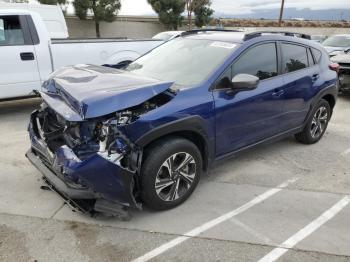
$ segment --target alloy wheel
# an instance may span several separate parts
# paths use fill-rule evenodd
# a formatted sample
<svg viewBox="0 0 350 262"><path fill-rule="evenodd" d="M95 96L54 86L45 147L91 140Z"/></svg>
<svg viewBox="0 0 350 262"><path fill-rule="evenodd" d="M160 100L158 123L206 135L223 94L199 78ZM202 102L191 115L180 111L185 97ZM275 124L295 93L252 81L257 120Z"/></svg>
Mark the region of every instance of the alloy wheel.
<svg viewBox="0 0 350 262"><path fill-rule="evenodd" d="M158 171L155 182L155 190L159 198L165 201L174 201L180 198L186 194L191 187L194 181L196 174L196 163L194 158L191 154L184 152L180 152L172 155L164 161Z"/></svg>
<svg viewBox="0 0 350 262"><path fill-rule="evenodd" d="M310 133L312 138L315 139L319 138L323 133L327 125L328 117L328 112L326 107L324 106L322 106L318 108L313 117L311 124Z"/></svg>

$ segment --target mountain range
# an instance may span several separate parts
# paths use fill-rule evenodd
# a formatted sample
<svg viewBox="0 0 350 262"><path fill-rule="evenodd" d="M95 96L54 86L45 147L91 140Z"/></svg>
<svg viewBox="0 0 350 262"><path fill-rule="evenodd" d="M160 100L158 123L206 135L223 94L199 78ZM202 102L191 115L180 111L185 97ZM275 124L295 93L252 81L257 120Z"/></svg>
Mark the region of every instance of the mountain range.
<svg viewBox="0 0 350 262"><path fill-rule="evenodd" d="M283 18L286 19L301 18L309 20L350 20L350 9L339 9L317 10L313 10L309 8L300 9L292 8L285 8L284 11ZM224 18L247 18L258 19L262 18L267 19L278 19L279 15L279 9L268 9L264 10L261 9L257 10L253 10L253 12L249 14L235 15L223 12L215 12L214 16L217 18L219 17Z"/></svg>

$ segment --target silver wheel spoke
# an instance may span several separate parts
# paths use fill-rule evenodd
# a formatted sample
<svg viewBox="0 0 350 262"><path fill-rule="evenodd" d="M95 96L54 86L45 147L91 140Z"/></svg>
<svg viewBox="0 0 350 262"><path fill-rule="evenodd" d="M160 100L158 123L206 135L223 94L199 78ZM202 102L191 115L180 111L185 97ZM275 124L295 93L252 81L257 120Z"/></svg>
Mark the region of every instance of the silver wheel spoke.
<svg viewBox="0 0 350 262"><path fill-rule="evenodd" d="M326 112L326 108L325 107L321 107L320 110L319 117L320 117Z"/></svg>
<svg viewBox="0 0 350 262"><path fill-rule="evenodd" d="M321 123L319 123L318 128L320 131L321 134L323 132L323 128Z"/></svg>
<svg viewBox="0 0 350 262"><path fill-rule="evenodd" d="M326 122L328 118L328 115L326 114L322 115L324 116L320 116L319 120L323 122Z"/></svg>
<svg viewBox="0 0 350 262"><path fill-rule="evenodd" d="M194 159L193 158L190 154L187 153L186 152L185 157L182 162L178 165L175 171L179 171L180 170L184 167L191 163L194 163Z"/></svg>
<svg viewBox="0 0 350 262"><path fill-rule="evenodd" d="M173 167L174 162L174 158L176 157L172 156L170 157L164 162L162 166L166 168L167 168L167 169L169 173L170 176L173 171L174 165Z"/></svg>
<svg viewBox="0 0 350 262"><path fill-rule="evenodd" d="M313 117L312 122L311 124L314 125L318 124L317 123L316 119L314 118L316 117Z"/></svg>
<svg viewBox="0 0 350 262"><path fill-rule="evenodd" d="M179 198L178 192L179 188L179 184L180 180L178 178L176 182L176 183L173 184L170 190L168 195L167 196L166 200L170 201L175 200Z"/></svg>
<svg viewBox="0 0 350 262"><path fill-rule="evenodd" d="M191 174L188 174L183 171L180 171L180 174L182 178L186 183L188 186L189 187L193 182L195 177L195 173Z"/></svg>
<svg viewBox="0 0 350 262"><path fill-rule="evenodd" d="M170 179L166 179L165 181L160 180L156 181L155 186L156 191L158 194L164 189L174 184L175 183L174 181Z"/></svg>
<svg viewBox="0 0 350 262"><path fill-rule="evenodd" d="M311 131L312 138L313 137L315 137L315 135L319 127L320 126L316 125L315 126Z"/></svg>

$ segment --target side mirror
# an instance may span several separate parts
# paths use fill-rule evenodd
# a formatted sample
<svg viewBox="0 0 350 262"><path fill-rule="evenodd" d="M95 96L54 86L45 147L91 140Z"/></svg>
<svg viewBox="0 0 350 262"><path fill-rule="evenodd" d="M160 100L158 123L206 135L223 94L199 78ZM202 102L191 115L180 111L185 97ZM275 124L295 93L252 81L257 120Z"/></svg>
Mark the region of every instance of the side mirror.
<svg viewBox="0 0 350 262"><path fill-rule="evenodd" d="M344 50L344 53L348 54L350 52L350 48L348 48Z"/></svg>
<svg viewBox="0 0 350 262"><path fill-rule="evenodd" d="M259 78L253 75L247 74L238 74L232 78L232 89L235 90L252 90L256 88L258 86L259 82Z"/></svg>

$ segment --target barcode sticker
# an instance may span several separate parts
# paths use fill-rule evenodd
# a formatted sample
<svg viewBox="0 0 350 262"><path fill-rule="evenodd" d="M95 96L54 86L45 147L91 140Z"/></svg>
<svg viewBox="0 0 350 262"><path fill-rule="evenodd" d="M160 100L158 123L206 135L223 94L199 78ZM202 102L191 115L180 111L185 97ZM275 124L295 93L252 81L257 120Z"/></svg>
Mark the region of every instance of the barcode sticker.
<svg viewBox="0 0 350 262"><path fill-rule="evenodd" d="M216 42L211 43L210 46L215 47L225 48L230 49L234 49L232 48L236 47L236 44L229 43L225 42L220 42L216 41Z"/></svg>

